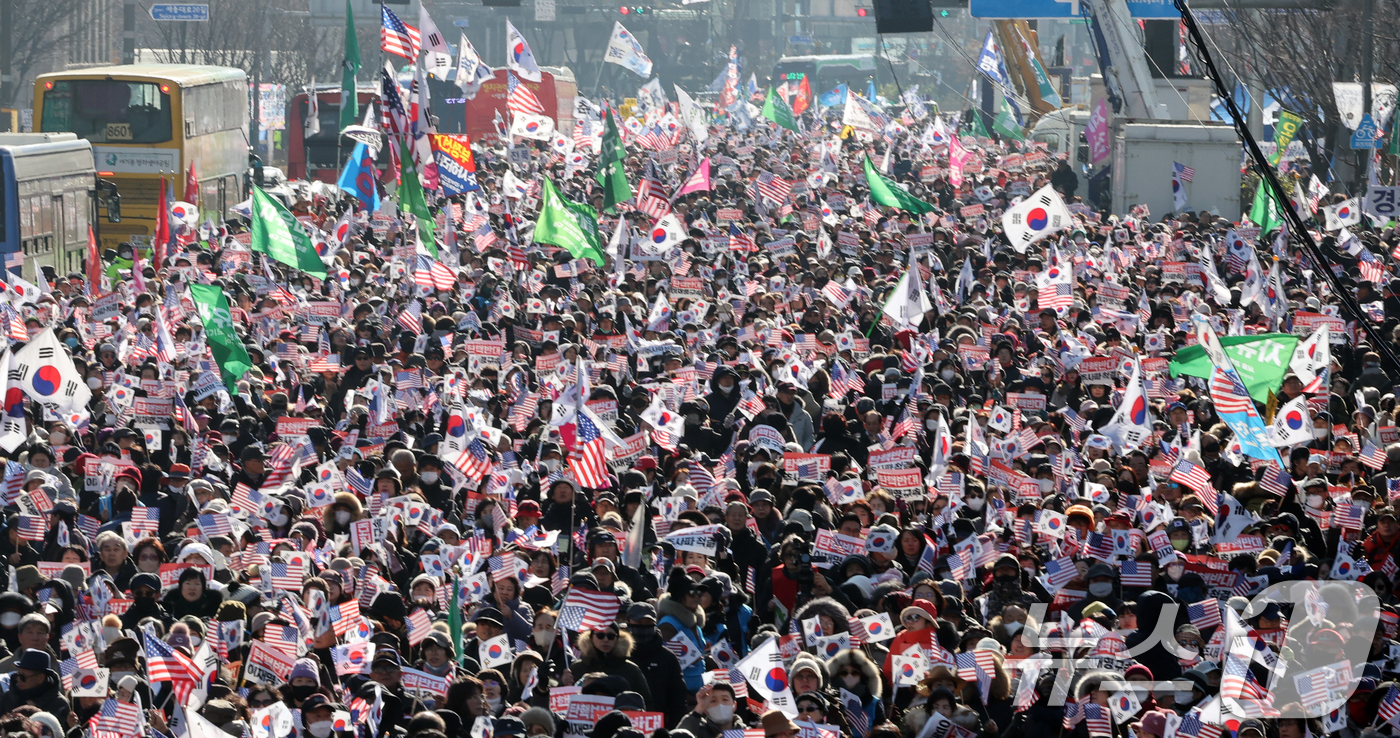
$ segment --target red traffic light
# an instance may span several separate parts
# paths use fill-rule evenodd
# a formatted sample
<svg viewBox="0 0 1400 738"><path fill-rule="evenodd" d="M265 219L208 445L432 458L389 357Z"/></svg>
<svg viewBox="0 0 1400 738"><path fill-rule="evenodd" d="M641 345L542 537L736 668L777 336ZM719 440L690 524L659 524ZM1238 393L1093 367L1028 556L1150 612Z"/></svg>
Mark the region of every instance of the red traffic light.
<svg viewBox="0 0 1400 738"><path fill-rule="evenodd" d="M856 12L859 17L867 17L869 10L868 8L865 8L857 8Z"/></svg>
<svg viewBox="0 0 1400 738"><path fill-rule="evenodd" d="M626 6L619 7L621 15L627 15L631 12L630 8Z"/></svg>

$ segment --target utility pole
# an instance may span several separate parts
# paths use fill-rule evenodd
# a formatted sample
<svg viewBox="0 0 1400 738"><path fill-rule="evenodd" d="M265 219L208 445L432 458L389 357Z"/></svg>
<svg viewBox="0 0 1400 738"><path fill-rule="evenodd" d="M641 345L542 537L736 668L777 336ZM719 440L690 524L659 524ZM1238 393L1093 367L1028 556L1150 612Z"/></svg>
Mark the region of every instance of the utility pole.
<svg viewBox="0 0 1400 738"><path fill-rule="evenodd" d="M1362 0L1362 55L1361 76L1363 119L1370 118L1378 130L1380 122L1371 117L1373 113L1372 86L1374 59L1374 0ZM1363 149L1358 157L1358 171L1363 177L1369 175L1370 165L1374 158L1372 149ZM1358 180L1358 188L1362 184Z"/></svg>
<svg viewBox="0 0 1400 738"><path fill-rule="evenodd" d="M12 53L13 3L8 0L0 0L0 104L8 104L11 100L13 81Z"/></svg>
<svg viewBox="0 0 1400 738"><path fill-rule="evenodd" d="M259 47L256 60L252 66L253 76L252 90L253 100L253 107L251 124L251 147L266 166L267 161L263 154L260 141L261 135L260 117L261 113L261 86L263 75L264 60L268 52L266 43L267 33L265 6L266 0L258 0L258 23L263 32L259 36Z"/></svg>
<svg viewBox="0 0 1400 738"><path fill-rule="evenodd" d="M136 0L125 0L123 8L123 44L122 63L129 65L135 63L136 49L136 17L137 5ZM3 4L8 6L8 2Z"/></svg>

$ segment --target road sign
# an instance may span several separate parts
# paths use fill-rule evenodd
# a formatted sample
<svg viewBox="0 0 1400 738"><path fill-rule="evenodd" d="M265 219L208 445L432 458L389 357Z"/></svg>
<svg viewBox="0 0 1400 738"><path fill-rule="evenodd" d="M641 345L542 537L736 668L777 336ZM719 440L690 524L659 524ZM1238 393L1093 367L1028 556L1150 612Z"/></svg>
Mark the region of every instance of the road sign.
<svg viewBox="0 0 1400 738"><path fill-rule="evenodd" d="M969 11L972 16L978 18L1011 19L1070 19L1088 15L1082 7L1084 0L969 0ZM1180 14L1171 0L1126 0L1132 18L1140 19L1180 19Z"/></svg>
<svg viewBox="0 0 1400 738"><path fill-rule="evenodd" d="M812 37L804 35L794 35L789 37L788 43L792 45L803 45L810 46L814 45Z"/></svg>
<svg viewBox="0 0 1400 738"><path fill-rule="evenodd" d="M210 20L208 4L200 3L165 3L151 5L149 11L153 20L171 22L206 22Z"/></svg>
<svg viewBox="0 0 1400 738"><path fill-rule="evenodd" d="M469 19L464 18L453 21L453 26L464 28L470 27Z"/></svg>
<svg viewBox="0 0 1400 738"><path fill-rule="evenodd" d="M1374 149L1380 147L1381 135L1369 112L1363 116L1352 136L1350 145L1353 150Z"/></svg>

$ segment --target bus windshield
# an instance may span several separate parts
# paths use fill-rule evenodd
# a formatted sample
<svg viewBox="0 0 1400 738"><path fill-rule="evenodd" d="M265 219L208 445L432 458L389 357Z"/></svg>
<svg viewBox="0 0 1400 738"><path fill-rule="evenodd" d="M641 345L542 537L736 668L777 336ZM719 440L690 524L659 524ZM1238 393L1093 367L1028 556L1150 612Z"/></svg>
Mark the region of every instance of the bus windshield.
<svg viewBox="0 0 1400 738"><path fill-rule="evenodd" d="M42 131L70 131L94 143L124 144L129 143L163 143L172 140L172 116L171 97L157 83L109 80L58 80L45 92L41 125Z"/></svg>

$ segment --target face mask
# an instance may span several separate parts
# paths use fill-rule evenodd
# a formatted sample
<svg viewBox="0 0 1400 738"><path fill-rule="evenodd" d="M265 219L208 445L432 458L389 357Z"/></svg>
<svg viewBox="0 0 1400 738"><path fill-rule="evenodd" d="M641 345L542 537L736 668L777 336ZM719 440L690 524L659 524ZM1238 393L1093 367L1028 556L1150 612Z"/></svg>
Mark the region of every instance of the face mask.
<svg viewBox="0 0 1400 738"><path fill-rule="evenodd" d="M270 522L275 526L280 527L285 526L289 519L287 514L280 512L273 516Z"/></svg>
<svg viewBox="0 0 1400 738"><path fill-rule="evenodd" d="M347 525L351 522L351 513L347 511L336 511L334 515L337 524L342 526Z"/></svg>
<svg viewBox="0 0 1400 738"><path fill-rule="evenodd" d="M736 386L732 384L727 386L723 384L719 385L719 390L726 395L731 394L735 391Z"/></svg>
<svg viewBox="0 0 1400 738"><path fill-rule="evenodd" d="M1184 571L1184 566L1180 564L1169 564L1166 568L1166 572L1169 579L1178 580Z"/></svg>
<svg viewBox="0 0 1400 738"><path fill-rule="evenodd" d="M1013 621L1011 622L1004 622L1003 625L1009 635L1014 636L1023 628L1023 623Z"/></svg>
<svg viewBox="0 0 1400 738"><path fill-rule="evenodd" d="M87 379L87 383L90 389L100 389L102 385L102 380L98 377L90 377Z"/></svg>
<svg viewBox="0 0 1400 738"><path fill-rule="evenodd" d="M1184 551L1188 548L1190 541L1188 540L1176 539L1172 539L1171 542L1173 549L1179 551Z"/></svg>
<svg viewBox="0 0 1400 738"><path fill-rule="evenodd" d="M1306 495L1306 505L1311 508L1316 509L1322 509L1324 500L1321 495Z"/></svg>
<svg viewBox="0 0 1400 738"><path fill-rule="evenodd" d="M630 626L629 630L635 641L642 642L650 641L654 636L657 629L653 626Z"/></svg>
<svg viewBox="0 0 1400 738"><path fill-rule="evenodd" d="M61 433L51 433L48 439L51 445L62 445L66 443L67 437Z"/></svg>
<svg viewBox="0 0 1400 738"><path fill-rule="evenodd" d="M937 430L938 424L937 420L926 420L926 428L931 431Z"/></svg>
<svg viewBox="0 0 1400 738"><path fill-rule="evenodd" d="M549 472L551 473L559 470L561 462L558 459L542 460L541 465Z"/></svg>
<svg viewBox="0 0 1400 738"><path fill-rule="evenodd" d="M1174 696L1175 698L1175 704L1180 705L1190 705L1193 701L1193 692L1189 691L1177 691Z"/></svg>
<svg viewBox="0 0 1400 738"><path fill-rule="evenodd" d="M1049 493L1053 489L1054 483L1054 479L1038 479L1037 482L1040 492L1043 494Z"/></svg>
<svg viewBox="0 0 1400 738"><path fill-rule="evenodd" d="M542 646L548 646L553 639L554 633L551 631L533 631L533 637L536 644Z"/></svg>
<svg viewBox="0 0 1400 738"><path fill-rule="evenodd" d="M439 472L424 472L419 476L424 483L431 484L437 482L439 478Z"/></svg>
<svg viewBox="0 0 1400 738"><path fill-rule="evenodd" d="M1329 434L1329 429L1325 427L1313 427L1313 434L1315 439L1326 439Z"/></svg>
<svg viewBox="0 0 1400 738"><path fill-rule="evenodd" d="M13 612L6 612L0 615L0 627L9 628L15 628L23 617L19 613Z"/></svg>
<svg viewBox="0 0 1400 738"><path fill-rule="evenodd" d="M733 705L717 705L708 709L706 713L709 718L716 723L723 725L727 724L732 720L735 709Z"/></svg>
<svg viewBox="0 0 1400 738"><path fill-rule="evenodd" d="M331 734L333 725L332 721L319 721L308 724L308 732L316 738L325 738Z"/></svg>
<svg viewBox="0 0 1400 738"><path fill-rule="evenodd" d="M289 690L292 697L299 700L303 700L310 696L317 688L315 685L291 685Z"/></svg>
<svg viewBox="0 0 1400 738"><path fill-rule="evenodd" d="M970 498L965 501L968 508L976 512L982 510L985 504L985 500L981 498Z"/></svg>
<svg viewBox="0 0 1400 738"><path fill-rule="evenodd" d="M109 682L112 686L113 689L116 689L121 680L128 676L135 676L134 672L129 672L121 671L123 672L112 671L109 676Z"/></svg>
<svg viewBox="0 0 1400 738"><path fill-rule="evenodd" d="M941 376L945 381L953 379L956 374L954 370L942 370L940 373Z"/></svg>
<svg viewBox="0 0 1400 738"><path fill-rule="evenodd" d="M1105 597L1112 593L1112 582L1094 582L1089 584L1088 589L1091 595L1098 597Z"/></svg>
<svg viewBox="0 0 1400 738"><path fill-rule="evenodd" d="M859 686L861 682L861 676L851 676L849 675L842 678L842 680L848 690L853 690Z"/></svg>

